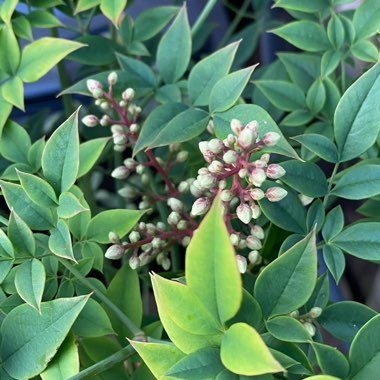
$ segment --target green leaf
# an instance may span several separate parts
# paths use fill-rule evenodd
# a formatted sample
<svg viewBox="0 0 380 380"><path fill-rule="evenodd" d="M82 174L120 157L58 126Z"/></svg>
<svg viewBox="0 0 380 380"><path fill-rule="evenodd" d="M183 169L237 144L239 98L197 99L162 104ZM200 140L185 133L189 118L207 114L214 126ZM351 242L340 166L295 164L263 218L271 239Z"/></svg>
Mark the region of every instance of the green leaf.
<svg viewBox="0 0 380 380"><path fill-rule="evenodd" d="M24 301L33 307L40 312L41 308L41 302L44 289L46 276L45 271L44 265L40 261L36 259L32 259L24 262L18 268L15 277L15 284L17 292Z"/></svg>
<svg viewBox="0 0 380 380"><path fill-rule="evenodd" d="M145 41L153 37L158 34L173 17L178 10L178 7L170 6L160 6L156 7L148 8L139 13L134 22L134 32L133 39L139 41Z"/></svg>
<svg viewBox="0 0 380 380"><path fill-rule="evenodd" d="M0 141L0 152L3 157L12 162L19 163L23 163L28 164L27 153L31 146L30 138L28 134L24 128L18 124L10 120L8 120L3 129Z"/></svg>
<svg viewBox="0 0 380 380"><path fill-rule="evenodd" d="M114 333L110 320L107 314L102 306L97 302L91 298L90 298L78 316L72 327L74 333L81 337L98 337Z"/></svg>
<svg viewBox="0 0 380 380"><path fill-rule="evenodd" d="M287 316L279 316L269 320L266 325L268 332L273 336L278 339L282 341L291 342L298 342L300 343L305 342L309 342L312 338L300 322L294 318Z"/></svg>
<svg viewBox="0 0 380 380"><path fill-rule="evenodd" d="M327 76L334 72L334 71L339 65L342 58L342 54L338 51L332 50L327 50L323 55L321 61L321 75L323 76Z"/></svg>
<svg viewBox="0 0 380 380"><path fill-rule="evenodd" d="M25 111L24 106L24 88L22 80L18 76L14 76L16 77L9 78L1 87L2 94L5 100L18 108L23 111Z"/></svg>
<svg viewBox="0 0 380 380"><path fill-rule="evenodd" d="M301 234L306 234L306 214L305 209L297 195L292 191L290 191L287 187L288 193L285 198L278 202L271 202L264 198L258 202L261 209L264 214L271 222L285 230ZM268 181L263 186L264 191L270 187L283 187L278 184L274 184Z"/></svg>
<svg viewBox="0 0 380 380"><path fill-rule="evenodd" d="M167 371L183 358L186 357L183 352L178 349L174 344L170 343L163 342L157 343L154 342L150 343L135 341L130 341L131 344L138 353L154 375L158 379L163 377Z"/></svg>
<svg viewBox="0 0 380 380"><path fill-rule="evenodd" d="M124 312L137 326L141 326L142 316L142 304L139 280L137 272L131 269L127 260L121 269L119 269L109 285L107 291L108 298ZM130 337L133 335L123 323L121 323L119 319L115 317L114 313L110 310L109 315L114 330L123 338ZM124 291L128 288L128 292Z"/></svg>
<svg viewBox="0 0 380 380"><path fill-rule="evenodd" d="M11 259L15 257L13 244L12 243L8 237L2 229L0 229L0 256L5 258L9 258Z"/></svg>
<svg viewBox="0 0 380 380"><path fill-rule="evenodd" d="M29 227L35 230L46 230L52 227L53 223L53 218L50 210L41 207L30 201L30 198L26 194L20 185L12 184L4 181L0 181L0 184L6 201L9 208L12 209L27 223Z"/></svg>
<svg viewBox="0 0 380 380"><path fill-rule="evenodd" d="M327 244L323 248L323 257L326 264L336 283L338 284L343 273L345 268L345 258L343 252L337 246Z"/></svg>
<svg viewBox="0 0 380 380"><path fill-rule="evenodd" d="M118 209L107 210L100 213L93 217L89 223L87 229L86 236L88 240L92 240L99 243L105 244L109 243L108 233L112 231L116 233L121 238L123 237L134 227L145 211Z"/></svg>
<svg viewBox="0 0 380 380"><path fill-rule="evenodd" d="M89 172L95 164L101 155L109 139L108 136L104 138L99 138L90 140L84 143L80 144L79 149L79 167L78 171L77 178L79 178L83 176Z"/></svg>
<svg viewBox="0 0 380 380"><path fill-rule="evenodd" d="M254 85L256 85L264 94L273 105L278 108L284 111L294 111L305 107L305 97L303 92L297 85L290 82L279 80L267 80L262 80L254 81Z"/></svg>
<svg viewBox="0 0 380 380"><path fill-rule="evenodd" d="M16 0L4 0L0 8L0 16L3 21L7 24L9 24L11 20L12 16L13 13L17 5L18 1Z"/></svg>
<svg viewBox="0 0 380 380"><path fill-rule="evenodd" d="M0 29L0 45L3 51L7 52L7 54L2 54L0 58L0 70L7 74L11 75L15 74L19 66L20 60L20 49L18 43L11 26L7 26L3 25Z"/></svg>
<svg viewBox="0 0 380 380"><path fill-rule="evenodd" d="M8 234L9 238L13 244L15 250L16 256L28 255L29 256L34 256L36 248L35 239L33 234L31 230L25 222L18 216L14 210L12 210L10 216L8 228Z"/></svg>
<svg viewBox="0 0 380 380"><path fill-rule="evenodd" d="M305 195L315 198L325 196L328 190L327 180L322 170L316 164L309 162L303 162L296 160L290 160L281 163L281 166L285 169L286 173L281 179L281 181Z"/></svg>
<svg viewBox="0 0 380 380"><path fill-rule="evenodd" d="M345 199L360 199L369 198L374 196L380 194L380 166L378 165L365 164L358 167L349 168L339 179L336 184L331 193L332 194Z"/></svg>
<svg viewBox="0 0 380 380"><path fill-rule="evenodd" d="M363 39L373 35L379 30L380 26L380 3L375 0L366 0L358 7L354 13L353 22L355 28L356 34L356 39Z"/></svg>
<svg viewBox="0 0 380 380"><path fill-rule="evenodd" d="M317 275L317 261L315 241L315 233L312 232L282 255L267 266L259 275L256 281L254 289L254 294L262 309L264 317L266 318L289 313L304 305L311 295L315 286ZM276 277L276 281L272 280Z"/></svg>
<svg viewBox="0 0 380 380"><path fill-rule="evenodd" d="M156 91L155 96L156 100L162 104L167 103L174 103L181 102L181 91L177 84L168 84L161 87Z"/></svg>
<svg viewBox="0 0 380 380"><path fill-rule="evenodd" d="M364 222L352 225L351 225L346 228L336 236L329 241L351 255L368 260L380 260L380 236L373 232L380 228L380 223L376 222Z"/></svg>
<svg viewBox="0 0 380 380"><path fill-rule="evenodd" d="M12 377L20 379L34 377L44 370L60 346L76 318L86 303L88 296L74 297L76 298L59 299L47 302L41 303L41 314L30 306L25 304L17 307L10 312L5 318L1 326L2 340L0 349L3 367Z"/></svg>
<svg viewBox="0 0 380 380"><path fill-rule="evenodd" d="M71 238L69 229L66 223L62 220L58 220L57 227L51 230L51 234L49 238L49 248L51 252L58 256L75 261L76 261L74 257L73 252Z"/></svg>
<svg viewBox="0 0 380 380"><path fill-rule="evenodd" d="M102 0L78 0L78 2L76 6L74 14L78 14L79 13L93 8L99 5L101 1Z"/></svg>
<svg viewBox="0 0 380 380"><path fill-rule="evenodd" d="M187 69L191 55L191 32L187 14L186 6L184 5L181 9L170 27L164 34L159 43L157 50L157 68L165 83L173 83L180 79Z"/></svg>
<svg viewBox="0 0 380 380"><path fill-rule="evenodd" d="M226 368L235 373L248 376L258 375L283 371L285 370L281 365L272 355L259 334L250 326L244 323L236 323L229 328L224 334L221 347L221 358L222 362Z"/></svg>
<svg viewBox="0 0 380 380"><path fill-rule="evenodd" d="M168 103L157 107L151 112L147 118L144 123L133 151L133 155L135 155L139 152L153 143L156 138L158 134L158 130L166 129L165 128L175 116L186 110L186 106L182 104L178 103Z"/></svg>
<svg viewBox="0 0 380 380"><path fill-rule="evenodd" d="M304 12L308 13L312 13L322 11L328 8L329 4L327 0L318 1L314 2L306 2L302 0L276 0L275 5L275 7L281 7L286 9Z"/></svg>
<svg viewBox="0 0 380 380"><path fill-rule="evenodd" d="M54 132L46 144L42 157L42 167L44 175L47 180L53 187L58 194L71 188L76 179L79 167L79 146L78 123L78 109Z"/></svg>
<svg viewBox="0 0 380 380"><path fill-rule="evenodd" d="M379 52L377 46L372 43L371 41L365 40L360 40L357 42L352 46L351 47L351 51L354 56L359 59L363 61L370 62L377 62L379 57Z"/></svg>
<svg viewBox="0 0 380 380"><path fill-rule="evenodd" d="M335 145L331 140L324 136L319 134L309 133L311 134L306 134L293 137L291 138L300 143L308 149L326 161L334 163L338 163L338 153L337 149Z"/></svg>
<svg viewBox="0 0 380 380"><path fill-rule="evenodd" d="M75 341L73 334L69 334L65 339L58 351L48 366L40 375L43 380L64 380L78 373L80 366L78 352L78 348Z"/></svg>
<svg viewBox="0 0 380 380"><path fill-rule="evenodd" d="M240 275L238 271L233 248L230 242L229 235L223 220L220 200L217 197L211 209L203 220L197 232L192 239L188 248L186 258L186 279L188 286L191 290L210 311L222 324L235 315L240 307L242 300L242 292ZM223 300L229 299L228 304ZM228 283L224 280L228 278Z"/></svg>
<svg viewBox="0 0 380 380"><path fill-rule="evenodd" d="M32 27L41 28L47 28L62 27L63 25L59 19L51 13L47 11L41 10L36 10L27 14L27 16L26 16L30 23Z"/></svg>
<svg viewBox="0 0 380 380"><path fill-rule="evenodd" d="M326 101L326 92L323 81L320 79L314 82L308 91L306 97L306 102L307 106L313 114L317 114L320 110L321 111Z"/></svg>
<svg viewBox="0 0 380 380"><path fill-rule="evenodd" d="M45 146L45 138L43 137L38 140L34 142L32 146L29 148L27 157L29 163L33 169L37 171L41 168L41 161L43 150Z"/></svg>
<svg viewBox="0 0 380 380"><path fill-rule="evenodd" d="M33 42L25 47L22 53L21 62L16 74L26 83L38 81L43 76L60 61L71 52L81 48L83 44L59 38L43 37Z"/></svg>
<svg viewBox="0 0 380 380"><path fill-rule="evenodd" d="M353 301L343 301L330 305L324 309L322 314L318 319L318 321L321 325L324 328L334 336L341 340L350 342L365 323L378 314L375 311L364 305Z"/></svg>
<svg viewBox="0 0 380 380"><path fill-rule="evenodd" d="M349 359L351 367L350 378L354 380L361 380L373 378L376 378L379 372L380 366L380 315L377 315L365 324L359 331L352 343L349 354Z"/></svg>
<svg viewBox="0 0 380 380"><path fill-rule="evenodd" d="M220 112L226 111L232 107L237 101L241 95L247 84L257 64L244 69L239 70L225 76L218 80L211 90L209 100L209 109L211 113Z"/></svg>
<svg viewBox="0 0 380 380"><path fill-rule="evenodd" d="M371 199L362 204L356 211L362 215L371 218L379 218L380 214L380 201Z"/></svg>
<svg viewBox="0 0 380 380"><path fill-rule="evenodd" d="M340 49L343 46L345 38L345 29L342 21L338 16L334 14L329 21L327 27L327 32L328 38L330 42L336 49Z"/></svg>
<svg viewBox="0 0 380 380"><path fill-rule="evenodd" d="M341 232L344 226L344 215L341 206L336 206L335 208L330 211L327 215L325 219L325 222L322 231L322 235L325 241L329 241Z"/></svg>
<svg viewBox="0 0 380 380"><path fill-rule="evenodd" d="M235 42L223 48L218 50L209 56L199 61L192 69L189 75L188 86L189 95L192 102L195 106L205 106L209 104L209 100L212 89L217 82L225 76L226 76L231 68L239 43L240 42Z"/></svg>
<svg viewBox="0 0 380 380"><path fill-rule="evenodd" d="M58 202L56 195L53 188L47 182L35 175L30 174L21 172L16 169L21 185L23 189L30 199L36 204L42 207L53 208L57 206Z"/></svg>
<svg viewBox="0 0 380 380"><path fill-rule="evenodd" d="M299 48L299 49L311 52L316 52L323 51L329 48L329 44L326 33L323 27L315 22L304 20L306 21L296 21L288 23L282 26L271 31L273 33L284 39L293 45Z"/></svg>
<svg viewBox="0 0 380 380"><path fill-rule="evenodd" d="M14 32L17 37L22 38L26 40L31 41L33 40L33 37L32 28L29 21L28 20L25 16L21 15L12 19L12 25Z"/></svg>
<svg viewBox="0 0 380 380"><path fill-rule="evenodd" d="M57 210L57 216L63 219L68 219L84 211L88 210L87 208L83 207L79 200L78 199L74 194L67 192L65 192L60 195L59 200L59 206Z"/></svg>
<svg viewBox="0 0 380 380"><path fill-rule="evenodd" d="M120 23L122 15L122 13L125 8L127 4L127 0L117 0L111 1L105 0L101 0L100 4L100 8L102 12L115 26L117 28Z"/></svg>
<svg viewBox="0 0 380 380"><path fill-rule="evenodd" d="M181 359L165 373L170 378L178 378L186 380L191 380L196 378L200 379L201 378L208 379L215 378L224 368L220 358L220 350L217 348L207 347L192 353Z"/></svg>
<svg viewBox="0 0 380 380"><path fill-rule="evenodd" d="M69 228L74 237L78 240L83 240L85 236L87 229L89 223L91 219L91 212L89 206L80 190L75 192L78 188L74 186L70 191L75 194L78 199L79 199L81 204L84 208L88 209L88 211L84 211L69 219L68 222Z"/></svg>
<svg viewBox="0 0 380 380"><path fill-rule="evenodd" d="M323 204L321 200L319 199L318 199L312 203L308 210L307 215L306 221L307 227L307 232L311 232L315 226L316 229L316 233L318 233L322 228L324 222L325 216L325 209Z"/></svg>
<svg viewBox="0 0 380 380"><path fill-rule="evenodd" d="M312 120L313 120L313 116L309 111L302 109L297 109L299 110L292 111L281 120L281 125L288 127L294 127L303 126L307 124Z"/></svg>
<svg viewBox="0 0 380 380"><path fill-rule="evenodd" d="M104 256L103 250L97 243L89 241L85 241L83 242L78 242L79 246L81 257L85 258L89 258L93 259L93 268L101 272L103 272L103 268ZM74 245L74 253L76 248Z"/></svg>
<svg viewBox="0 0 380 380"><path fill-rule="evenodd" d="M319 307L323 310L329 302L330 296L330 288L329 277L327 272L326 272L318 278L316 285L311 296L305 306L306 310L310 310L314 307Z"/></svg>
<svg viewBox="0 0 380 380"><path fill-rule="evenodd" d="M374 144L380 130L380 98L376 96L380 88L380 64L376 64L356 81L343 95L337 106L334 117L334 129L335 137L340 155L340 161L343 162L355 158L364 152Z"/></svg>
<svg viewBox="0 0 380 380"><path fill-rule="evenodd" d="M283 135L280 129L268 113L262 108L256 105L250 104L243 104L235 106L229 110L221 113L216 113L214 116L214 124L217 137L223 139L227 137L229 133L231 133L230 123L233 118L236 118L240 120L245 124L253 120L257 120L259 124L259 135L260 139L266 132L276 132L282 137L276 145L271 147L264 147L262 152L271 152L281 154L292 158L299 159L299 157L295 151L287 141Z"/></svg>

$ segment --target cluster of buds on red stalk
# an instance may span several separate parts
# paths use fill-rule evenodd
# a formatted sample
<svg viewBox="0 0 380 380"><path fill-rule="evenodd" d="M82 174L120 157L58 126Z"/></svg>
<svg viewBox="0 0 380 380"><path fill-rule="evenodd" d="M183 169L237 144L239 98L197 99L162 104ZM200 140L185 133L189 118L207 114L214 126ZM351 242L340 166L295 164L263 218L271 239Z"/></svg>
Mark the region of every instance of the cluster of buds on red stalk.
<svg viewBox="0 0 380 380"><path fill-rule="evenodd" d="M323 312L322 308L318 307L312 307L307 313L300 315L300 314L298 310L296 310L290 313L289 316L296 319L300 322L301 322L304 328L309 334L312 338L316 333L316 329L314 325L314 319L318 318L322 313Z"/></svg>

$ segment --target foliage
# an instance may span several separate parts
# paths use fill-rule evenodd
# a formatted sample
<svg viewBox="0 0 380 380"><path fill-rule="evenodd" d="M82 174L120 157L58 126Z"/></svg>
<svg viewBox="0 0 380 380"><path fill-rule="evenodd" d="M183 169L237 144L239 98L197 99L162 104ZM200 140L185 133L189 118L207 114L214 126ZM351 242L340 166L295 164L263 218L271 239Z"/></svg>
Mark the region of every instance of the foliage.
<svg viewBox="0 0 380 380"><path fill-rule="evenodd" d="M291 22L279 23L266 0L245 1L216 50L206 55L206 43L213 27L205 21L217 1L209 0L192 27L185 4L149 7L132 20L127 1L83 0L4 0L0 6L0 118L1 190L4 201L0 223L0 379L195 379L374 379L380 371L379 313L356 301L331 302L329 292L332 278L338 285L345 271L347 255L379 264L380 192L379 148L380 114L380 68L377 45L380 11L378 0L366 0L355 9L344 11L338 8L349 0L274 0L274 6L286 12ZM57 112L42 111L16 123L16 108L25 111L24 84L38 81L56 65L60 76L64 109ZM250 64L261 35L269 31L299 50L280 52L269 65ZM342 199L362 202L357 211L366 217L350 224L340 204ZM102 14L109 20L109 32L91 34L94 17ZM325 332L350 345L348 350L337 350ZM60 37L62 28L76 32L74 42ZM36 39L35 28L41 28L50 35ZM236 30L242 17L255 20ZM324 274L317 269L322 258L328 268ZM157 304L158 316L150 309L153 295ZM66 67L76 61L70 78ZM225 7L236 12L231 1Z"/></svg>

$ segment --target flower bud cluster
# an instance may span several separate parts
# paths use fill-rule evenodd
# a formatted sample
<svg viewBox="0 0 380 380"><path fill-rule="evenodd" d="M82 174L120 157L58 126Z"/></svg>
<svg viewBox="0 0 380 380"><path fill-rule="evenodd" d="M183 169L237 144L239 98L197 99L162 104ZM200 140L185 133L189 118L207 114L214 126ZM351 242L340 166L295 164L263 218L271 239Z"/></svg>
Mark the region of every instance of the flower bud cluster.
<svg viewBox="0 0 380 380"><path fill-rule="evenodd" d="M300 315L298 310L296 310L290 313L289 316L298 320L302 323L304 328L309 334L312 338L315 334L316 330L314 323L314 319L318 318L322 313L322 311L323 311L321 307L312 307L308 312L302 315Z"/></svg>

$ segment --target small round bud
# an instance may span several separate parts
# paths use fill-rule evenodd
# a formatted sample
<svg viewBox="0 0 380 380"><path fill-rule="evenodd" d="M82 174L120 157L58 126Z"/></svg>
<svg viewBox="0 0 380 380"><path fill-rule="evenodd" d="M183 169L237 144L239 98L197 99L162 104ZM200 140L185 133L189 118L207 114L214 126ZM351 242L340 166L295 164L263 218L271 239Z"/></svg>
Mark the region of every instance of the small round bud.
<svg viewBox="0 0 380 380"><path fill-rule="evenodd" d="M195 197L199 197L203 194L204 190L200 185L198 181L196 179L190 186L190 190L191 194Z"/></svg>
<svg viewBox="0 0 380 380"><path fill-rule="evenodd" d="M147 264L151 261L151 255L149 253L145 252L144 252L139 255L140 262L140 266L143 266Z"/></svg>
<svg viewBox="0 0 380 380"><path fill-rule="evenodd" d="M151 235L153 235L156 231L156 225L152 223L147 223L146 226L146 232Z"/></svg>
<svg viewBox="0 0 380 380"><path fill-rule="evenodd" d="M159 238L153 238L152 242L151 243L153 248L158 249L160 249L163 245L164 242Z"/></svg>
<svg viewBox="0 0 380 380"><path fill-rule="evenodd" d="M265 197L265 193L260 189L259 188L255 188L255 189L250 190L249 194L253 200L260 200L264 198Z"/></svg>
<svg viewBox="0 0 380 380"><path fill-rule="evenodd" d="M191 239L189 236L185 236L182 240L181 243L183 247L187 247L190 243Z"/></svg>
<svg viewBox="0 0 380 380"><path fill-rule="evenodd" d="M223 172L224 168L224 165L220 162L215 160L211 162L211 163L208 167L209 172L214 173L218 173L218 174Z"/></svg>
<svg viewBox="0 0 380 380"><path fill-rule="evenodd" d="M168 223L171 225L177 225L181 219L181 218L180 214L174 211L170 213L167 219Z"/></svg>
<svg viewBox="0 0 380 380"><path fill-rule="evenodd" d="M114 233L116 232L110 231L108 235L108 240L109 238L110 243L115 244L119 242L119 238L118 234Z"/></svg>
<svg viewBox="0 0 380 380"><path fill-rule="evenodd" d="M232 134L229 134L227 137L226 141L229 147L233 148L236 142L237 142L237 138Z"/></svg>
<svg viewBox="0 0 380 380"><path fill-rule="evenodd" d="M88 79L86 83L87 87L89 91L89 92L93 93L96 89L102 89L102 85L99 81L92 79Z"/></svg>
<svg viewBox="0 0 380 380"><path fill-rule="evenodd" d="M257 133L256 133L250 129L246 128L244 128L239 135L238 140L238 142L241 148L244 149L250 149L253 145L255 142L257 137Z"/></svg>
<svg viewBox="0 0 380 380"><path fill-rule="evenodd" d="M233 192L229 190L223 190L220 195L221 200L225 202L230 202L234 196Z"/></svg>
<svg viewBox="0 0 380 380"><path fill-rule="evenodd" d="M281 137L278 133L274 132L269 132L265 133L262 139L263 143L268 146L273 146L277 144Z"/></svg>
<svg viewBox="0 0 380 380"><path fill-rule="evenodd" d="M103 115L99 122L101 126L105 127L109 125L110 123L110 117L107 115Z"/></svg>
<svg viewBox="0 0 380 380"><path fill-rule="evenodd" d="M126 101L128 102L129 101L133 100L133 99L135 95L135 91L131 88L127 88L122 94L122 98Z"/></svg>
<svg viewBox="0 0 380 380"><path fill-rule="evenodd" d="M140 164L136 166L136 172L138 175L142 175L143 174L145 170L145 166L141 164Z"/></svg>
<svg viewBox="0 0 380 380"><path fill-rule="evenodd" d="M134 134L135 134L139 133L140 129L140 126L138 124L134 123L130 125L130 132Z"/></svg>
<svg viewBox="0 0 380 380"><path fill-rule="evenodd" d="M288 192L284 189L280 187L271 187L266 191L265 195L270 202L276 202L280 201L286 196Z"/></svg>
<svg viewBox="0 0 380 380"><path fill-rule="evenodd" d="M138 268L140 265L140 261L139 257L135 256L132 256L129 260L129 264L130 268L134 270Z"/></svg>
<svg viewBox="0 0 380 380"><path fill-rule="evenodd" d="M178 153L176 157L176 161L180 163L181 163L185 162L188 158L189 154L187 151L182 151L178 152Z"/></svg>
<svg viewBox="0 0 380 380"><path fill-rule="evenodd" d="M254 225L250 230L251 234L255 237L261 240L264 239L265 236L264 231L262 227L258 225Z"/></svg>
<svg viewBox="0 0 380 380"><path fill-rule="evenodd" d="M273 179L278 179L285 175L286 173L285 169L281 166L276 164L272 164L268 166L266 173L267 177Z"/></svg>
<svg viewBox="0 0 380 380"><path fill-rule="evenodd" d="M223 179L219 181L218 184L218 188L222 190L224 190L225 189L227 185L227 181Z"/></svg>
<svg viewBox="0 0 380 380"><path fill-rule="evenodd" d="M237 255L235 256L239 272L242 274L244 274L246 272L247 268L247 261L245 257L240 255Z"/></svg>
<svg viewBox="0 0 380 380"><path fill-rule="evenodd" d="M236 119L232 119L230 123L231 130L237 135L239 135L242 130L243 130L244 126L242 122L240 120Z"/></svg>
<svg viewBox="0 0 380 380"><path fill-rule="evenodd" d="M104 110L108 110L110 107L109 103L107 101L103 101L102 103L101 101L100 108Z"/></svg>
<svg viewBox="0 0 380 380"><path fill-rule="evenodd" d="M84 125L88 127L94 127L98 125L99 123L99 118L94 115L87 115L81 120Z"/></svg>
<svg viewBox="0 0 380 380"><path fill-rule="evenodd" d="M213 120L210 120L208 123L207 128L206 128L209 133L213 135L215 134L215 129Z"/></svg>
<svg viewBox="0 0 380 380"><path fill-rule="evenodd" d="M137 231L132 231L129 235L129 239L131 243L136 243L140 240L141 236L139 232Z"/></svg>
<svg viewBox="0 0 380 380"><path fill-rule="evenodd" d="M123 246L121 245L116 244L111 246L106 250L105 257L112 260L116 260L121 258L124 254L125 250Z"/></svg>
<svg viewBox="0 0 380 380"><path fill-rule="evenodd" d="M127 146L125 145L114 145L113 150L118 152L122 152L126 150Z"/></svg>
<svg viewBox="0 0 380 380"><path fill-rule="evenodd" d="M100 105L102 101L101 99L96 99L94 103L95 103L96 106L100 106Z"/></svg>
<svg viewBox="0 0 380 380"><path fill-rule="evenodd" d="M252 170L250 178L252 183L256 186L259 187L261 187L263 183L266 179L266 175L264 170L256 168Z"/></svg>
<svg viewBox="0 0 380 380"><path fill-rule="evenodd" d="M142 184L147 185L150 183L150 178L148 174L144 173L141 176L141 180Z"/></svg>
<svg viewBox="0 0 380 380"><path fill-rule="evenodd" d="M318 307L313 307L309 312L310 317L314 319L314 318L318 318L322 313L322 308Z"/></svg>
<svg viewBox="0 0 380 380"><path fill-rule="evenodd" d="M162 261L161 265L164 270L169 270L171 266L171 260L167 257L165 257Z"/></svg>
<svg viewBox="0 0 380 380"><path fill-rule="evenodd" d="M261 210L259 206L257 205L253 205L251 206L252 214L252 218L254 219L258 219L261 214Z"/></svg>
<svg viewBox="0 0 380 380"><path fill-rule="evenodd" d="M128 158L124 160L123 163L127 169L128 168L130 170L135 170L138 164L138 162L131 158Z"/></svg>
<svg viewBox="0 0 380 380"><path fill-rule="evenodd" d="M207 141L201 141L200 143L199 141L198 147L199 145L199 150L200 150L203 156L205 156L209 154L208 143Z"/></svg>
<svg viewBox="0 0 380 380"><path fill-rule="evenodd" d="M187 229L188 225L188 222L184 220L182 220L178 223L177 227L179 230L183 230Z"/></svg>
<svg viewBox="0 0 380 380"><path fill-rule="evenodd" d="M307 206L307 205L311 204L314 199L315 198L309 197L303 194L299 194L298 196L303 206Z"/></svg>
<svg viewBox="0 0 380 380"><path fill-rule="evenodd" d="M248 257L249 262L253 265L255 265L259 260L260 256L258 251L257 250L253 250L249 252Z"/></svg>
<svg viewBox="0 0 380 380"><path fill-rule="evenodd" d="M172 211L178 212L182 212L184 210L184 206L182 202L176 198L172 197L170 198L169 198L167 202L168 206L172 209Z"/></svg>
<svg viewBox="0 0 380 380"><path fill-rule="evenodd" d="M208 149L212 152L216 154L220 153L224 149L224 145L222 141L219 139L215 138L215 139L210 140L208 144Z"/></svg>
<svg viewBox="0 0 380 380"><path fill-rule="evenodd" d="M239 250L240 249L243 249L247 247L247 243L246 240L242 239L241 239L238 245Z"/></svg>
<svg viewBox="0 0 380 380"><path fill-rule="evenodd" d="M147 201L141 201L140 203L139 201L138 208L140 210L144 210L149 208L150 206L149 202Z"/></svg>
<svg viewBox="0 0 380 380"><path fill-rule="evenodd" d="M292 311L289 315L290 317L295 318L299 317L299 311L297 310Z"/></svg>
<svg viewBox="0 0 380 380"><path fill-rule="evenodd" d="M102 89L95 89L92 93L93 97L98 100L99 99L103 97L104 93ZM102 101L100 101L98 105L101 105L102 103Z"/></svg>
<svg viewBox="0 0 380 380"><path fill-rule="evenodd" d="M138 227L140 231L146 231L146 223L143 222L139 222Z"/></svg>
<svg viewBox="0 0 380 380"><path fill-rule="evenodd" d="M241 168L243 169L240 169L238 174L240 178L246 178L244 177L248 176L249 173L247 169L245 168Z"/></svg>
<svg viewBox="0 0 380 380"><path fill-rule="evenodd" d="M111 126L110 129L113 134L123 134L125 132L123 127L121 125L115 124Z"/></svg>
<svg viewBox="0 0 380 380"><path fill-rule="evenodd" d="M249 129L253 131L257 135L259 130L259 123L255 120L254 120L250 122L244 127L247 129ZM255 137L257 138L257 136Z"/></svg>
<svg viewBox="0 0 380 380"><path fill-rule="evenodd" d="M253 163L256 168L265 168L267 166L267 162L264 162L266 161L260 159L260 160L253 161L255 162Z"/></svg>
<svg viewBox="0 0 380 380"><path fill-rule="evenodd" d="M233 164L237 162L239 157L237 152L233 150L228 150L223 156L223 161L227 164Z"/></svg>
<svg viewBox="0 0 380 380"><path fill-rule="evenodd" d="M260 158L260 160L261 160L267 163L270 161L270 154L268 153L263 154Z"/></svg>
<svg viewBox="0 0 380 380"><path fill-rule="evenodd" d="M173 153L176 152L178 152L181 148L181 144L179 143L172 143L174 144L170 144L169 147L169 151Z"/></svg>
<svg viewBox="0 0 380 380"><path fill-rule="evenodd" d="M111 86L117 83L118 77L117 73L113 71L113 72L110 73L107 78L108 84Z"/></svg>
<svg viewBox="0 0 380 380"><path fill-rule="evenodd" d="M190 184L189 183L185 181L181 181L178 186L178 190L180 193L184 193L188 192L190 188Z"/></svg>
<svg viewBox="0 0 380 380"><path fill-rule="evenodd" d="M137 194L136 190L132 187L128 185L127 185L122 188L118 190L118 194L123 197L128 198L133 198L137 196Z"/></svg>
<svg viewBox="0 0 380 380"><path fill-rule="evenodd" d="M248 224L252 218L252 211L249 205L241 203L237 208L236 211L237 216L239 219L241 221L246 224Z"/></svg>
<svg viewBox="0 0 380 380"><path fill-rule="evenodd" d="M157 222L156 227L158 229L162 231L163 231L167 228L166 227L165 223L161 222Z"/></svg>
<svg viewBox="0 0 380 380"><path fill-rule="evenodd" d="M122 100L120 101L119 102L119 106L122 108L126 107L127 103L123 100Z"/></svg>
<svg viewBox="0 0 380 380"><path fill-rule="evenodd" d="M203 197L205 198L200 198L195 201L192 207L191 214L194 216L202 215L205 214L208 210L211 204L211 202L209 198L207 198Z"/></svg>
<svg viewBox="0 0 380 380"><path fill-rule="evenodd" d="M257 237L250 235L249 235L246 240L247 244L247 247L252 250L258 250L262 248L262 246L261 242Z"/></svg>
<svg viewBox="0 0 380 380"><path fill-rule="evenodd" d="M116 179L123 179L127 178L130 172L129 171L125 166L119 166L112 171L111 176Z"/></svg>
<svg viewBox="0 0 380 380"><path fill-rule="evenodd" d="M305 329L309 334L312 338L314 336L316 332L316 328L315 327L312 323L308 322L305 322L303 325Z"/></svg>
<svg viewBox="0 0 380 380"><path fill-rule="evenodd" d="M199 181L200 186L206 189L210 189L215 186L217 182L217 178L214 175L210 174L206 174L204 175L200 175L197 177L198 183Z"/></svg>
<svg viewBox="0 0 380 380"><path fill-rule="evenodd" d="M238 246L238 245L240 241L240 239L238 235L236 234L231 234L230 237L230 241L233 246Z"/></svg>

